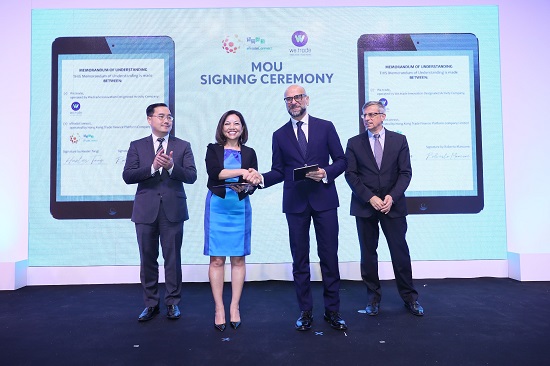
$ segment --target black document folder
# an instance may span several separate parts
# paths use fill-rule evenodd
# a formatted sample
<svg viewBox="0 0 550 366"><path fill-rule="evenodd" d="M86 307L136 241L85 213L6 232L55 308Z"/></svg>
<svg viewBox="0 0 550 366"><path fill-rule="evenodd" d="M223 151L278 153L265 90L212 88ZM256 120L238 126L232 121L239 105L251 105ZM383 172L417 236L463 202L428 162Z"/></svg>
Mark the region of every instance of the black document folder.
<svg viewBox="0 0 550 366"><path fill-rule="evenodd" d="M306 166L294 169L293 174L293 180L296 181L303 180L307 177L304 176L309 172L318 170L318 164L313 164L315 165L306 165Z"/></svg>

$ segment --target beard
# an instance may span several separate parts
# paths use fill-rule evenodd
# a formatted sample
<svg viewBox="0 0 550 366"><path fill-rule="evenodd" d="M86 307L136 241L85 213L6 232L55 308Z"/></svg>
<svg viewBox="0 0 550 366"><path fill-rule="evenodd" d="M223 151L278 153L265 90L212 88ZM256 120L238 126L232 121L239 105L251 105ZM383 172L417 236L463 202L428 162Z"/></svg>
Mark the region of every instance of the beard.
<svg viewBox="0 0 550 366"><path fill-rule="evenodd" d="M291 108L287 109L288 113L293 117L296 118L305 115L306 111L306 108L304 107L302 107L298 110Z"/></svg>

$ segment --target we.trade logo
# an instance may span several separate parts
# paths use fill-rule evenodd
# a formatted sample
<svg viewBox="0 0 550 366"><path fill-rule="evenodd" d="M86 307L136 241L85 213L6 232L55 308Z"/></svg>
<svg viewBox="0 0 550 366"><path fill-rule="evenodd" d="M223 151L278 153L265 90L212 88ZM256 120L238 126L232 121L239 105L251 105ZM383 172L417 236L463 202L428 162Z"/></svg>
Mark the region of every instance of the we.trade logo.
<svg viewBox="0 0 550 366"><path fill-rule="evenodd" d="M81 107L80 103L77 101L73 101L71 105L71 109L74 111L78 111Z"/></svg>
<svg viewBox="0 0 550 366"><path fill-rule="evenodd" d="M299 31L294 32L291 39L293 44L297 47L302 47L306 45L308 41L308 35L304 32L299 30Z"/></svg>
<svg viewBox="0 0 550 366"><path fill-rule="evenodd" d="M292 44L296 47L289 48L289 56L311 56L312 52L311 47L304 47L308 44L309 38L307 34L303 31L299 30L293 33L291 37Z"/></svg>

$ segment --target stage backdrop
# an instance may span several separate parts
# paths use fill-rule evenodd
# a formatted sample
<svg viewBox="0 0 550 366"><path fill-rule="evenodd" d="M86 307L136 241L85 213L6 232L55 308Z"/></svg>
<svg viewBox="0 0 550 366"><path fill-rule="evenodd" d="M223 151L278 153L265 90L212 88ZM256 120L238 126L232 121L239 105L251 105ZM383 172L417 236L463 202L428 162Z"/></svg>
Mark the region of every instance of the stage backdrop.
<svg viewBox="0 0 550 366"><path fill-rule="evenodd" d="M204 158L207 144L214 141L215 126L225 110L236 109L243 113L249 128L249 145L257 151L261 172L271 169L271 134L289 119L282 96L289 84L302 84L310 98L309 114L333 121L344 147L348 139L362 131L359 116L362 101L376 99L387 104L386 128L406 134L411 148L413 176L408 195L410 209L408 239L413 260L451 260L506 259L504 188L498 24L497 6L467 6L463 7L381 7L79 10L32 10L32 76L29 217L29 266L54 266L138 265L139 261L134 226L128 217L135 187L125 185L121 176L129 141L151 134L145 115L146 105L162 100L171 106L175 119L174 135L191 142L198 170L198 182L186 186L191 219L185 223L183 264L206 264L209 260L202 255L204 202L207 191ZM291 261L285 217L281 210L282 188L282 183L252 195L253 218L251 263L282 263ZM340 262L360 261L354 219L349 214L350 191L343 176L336 179L340 200ZM390 260L385 240L381 237L380 261ZM317 261L314 238L312 234L312 261Z"/></svg>

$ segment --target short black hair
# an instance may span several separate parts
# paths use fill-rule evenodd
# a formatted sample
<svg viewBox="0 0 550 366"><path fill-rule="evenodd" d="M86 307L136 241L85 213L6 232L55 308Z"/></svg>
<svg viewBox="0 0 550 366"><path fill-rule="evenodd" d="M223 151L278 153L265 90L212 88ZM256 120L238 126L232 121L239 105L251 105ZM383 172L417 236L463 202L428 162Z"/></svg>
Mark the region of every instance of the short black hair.
<svg viewBox="0 0 550 366"><path fill-rule="evenodd" d="M160 107L169 107L164 103L156 103L149 105L146 109L146 114L147 116L151 116L154 114L155 108Z"/></svg>

